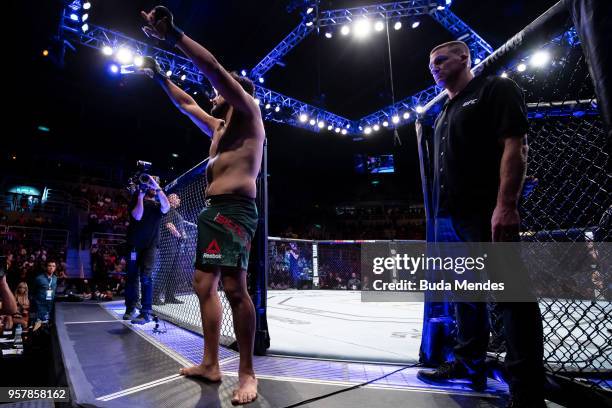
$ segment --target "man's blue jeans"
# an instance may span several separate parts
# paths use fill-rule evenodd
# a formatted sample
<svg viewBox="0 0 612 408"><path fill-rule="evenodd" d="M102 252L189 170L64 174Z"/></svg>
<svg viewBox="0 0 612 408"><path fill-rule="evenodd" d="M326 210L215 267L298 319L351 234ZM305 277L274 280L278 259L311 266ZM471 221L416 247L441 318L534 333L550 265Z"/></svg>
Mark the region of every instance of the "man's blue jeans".
<svg viewBox="0 0 612 408"><path fill-rule="evenodd" d="M126 312L130 313L134 311L138 298L138 282L140 279L142 312L150 313L152 310L152 295L153 291L152 278L152 270L155 264L157 249L155 245L150 247L139 249L133 249L136 255L136 259L128 261L128 267L125 292L125 296Z"/></svg>

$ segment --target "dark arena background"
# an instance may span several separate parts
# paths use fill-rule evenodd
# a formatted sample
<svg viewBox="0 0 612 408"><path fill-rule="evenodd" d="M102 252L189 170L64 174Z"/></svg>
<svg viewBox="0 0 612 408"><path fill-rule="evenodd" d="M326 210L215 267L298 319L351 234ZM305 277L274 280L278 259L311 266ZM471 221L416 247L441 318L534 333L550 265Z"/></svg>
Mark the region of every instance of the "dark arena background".
<svg viewBox="0 0 612 408"><path fill-rule="evenodd" d="M212 53L225 68L252 79L265 130L261 167L256 182L257 229L252 239L246 285L255 310L253 364L258 381L258 398L246 406L273 407L612 407L611 164L612 107L611 58L612 8L606 0L462 0L356 1L327 0L221 1L169 0L161 3L173 12L175 24ZM215 256L219 247L197 248L200 213L211 205L207 197L210 138L175 107L155 81L142 74L143 57L152 56L160 66L157 81L171 80L207 112L216 91L201 70L178 49L144 34L141 10L150 11L158 2L139 0L52 0L11 5L6 16L27 16L27 41L20 41L26 29L12 31L8 56L22 61L3 77L9 88L0 153L0 403L10 407L230 407L242 368L235 328L243 323L231 314L240 308L228 300L222 282L216 290L221 302L219 366L223 379L215 383L181 375L178 369L200 364L205 349L202 324L207 318L194 285L194 261L202 252ZM512 79L524 93L529 124L527 170L520 201L520 241L528 250L525 258L542 319L545 379L541 404L517 400L504 358L515 351L504 335L504 311L492 293L487 294L490 329L486 358L487 387L476 390L460 379L437 386L417 379L418 370L437 367L453 356L460 330L450 300L440 303L421 290L406 298L370 298L373 283L363 271L367 251L381 247L392 258L403 246L435 242L434 174L435 152L434 122L449 98L445 90L434 83L428 65L433 47L455 39L468 44L475 77L494 76ZM134 199L126 187L138 185L141 172L154 175L174 208L161 220L150 277L153 292L146 295L147 280L130 279L140 261L129 245ZM143 287L135 306L145 312L148 295L153 307L142 325L124 317L130 284ZM394 268L387 278L397 283L402 278ZM562 263L571 273L556 273Z"/></svg>

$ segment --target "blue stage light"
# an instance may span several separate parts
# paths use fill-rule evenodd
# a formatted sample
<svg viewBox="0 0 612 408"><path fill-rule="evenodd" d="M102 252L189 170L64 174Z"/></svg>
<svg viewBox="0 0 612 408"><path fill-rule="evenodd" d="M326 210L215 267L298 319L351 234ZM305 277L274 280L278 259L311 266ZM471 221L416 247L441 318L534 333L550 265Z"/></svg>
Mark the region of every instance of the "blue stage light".
<svg viewBox="0 0 612 408"><path fill-rule="evenodd" d="M109 71L113 74L118 74L120 69L119 70L119 66L115 64L111 64L109 67Z"/></svg>
<svg viewBox="0 0 612 408"><path fill-rule="evenodd" d="M73 13L70 15L70 19L73 21L79 21L79 18L77 14Z"/></svg>
<svg viewBox="0 0 612 408"><path fill-rule="evenodd" d="M91 3L89 2L85 2L83 5L83 9L85 10L89 10L91 7Z"/></svg>
<svg viewBox="0 0 612 408"><path fill-rule="evenodd" d="M264 82L264 78L263 77L259 77L258 82L263 84Z"/></svg>
<svg viewBox="0 0 612 408"><path fill-rule="evenodd" d="M247 75L247 71L243 69L242 71L241 69L241 74L242 76L246 76Z"/></svg>
<svg viewBox="0 0 612 408"><path fill-rule="evenodd" d="M87 32L89 30L89 26L86 22L85 24L83 24L81 28L83 32Z"/></svg>

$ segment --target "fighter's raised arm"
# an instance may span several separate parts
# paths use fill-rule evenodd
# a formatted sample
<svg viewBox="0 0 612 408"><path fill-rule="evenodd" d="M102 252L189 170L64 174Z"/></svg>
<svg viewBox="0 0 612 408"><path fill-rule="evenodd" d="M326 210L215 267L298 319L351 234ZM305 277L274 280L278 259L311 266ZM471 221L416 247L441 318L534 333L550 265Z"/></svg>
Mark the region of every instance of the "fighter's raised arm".
<svg viewBox="0 0 612 408"><path fill-rule="evenodd" d="M252 96L247 93L238 82L219 62L208 50L185 34L179 28L174 25L172 13L164 6L157 6L148 13L142 11L141 14L147 23L143 30L149 36L164 40L180 49L199 69L207 78L223 98L236 110L248 115L254 115L259 113L259 109Z"/></svg>
<svg viewBox="0 0 612 408"><path fill-rule="evenodd" d="M158 82L174 104L178 109L192 120L204 133L211 137L222 121L215 118L204 111L190 95L175 84L167 77L162 73L159 65L156 60L151 57L144 57L141 69L146 75Z"/></svg>

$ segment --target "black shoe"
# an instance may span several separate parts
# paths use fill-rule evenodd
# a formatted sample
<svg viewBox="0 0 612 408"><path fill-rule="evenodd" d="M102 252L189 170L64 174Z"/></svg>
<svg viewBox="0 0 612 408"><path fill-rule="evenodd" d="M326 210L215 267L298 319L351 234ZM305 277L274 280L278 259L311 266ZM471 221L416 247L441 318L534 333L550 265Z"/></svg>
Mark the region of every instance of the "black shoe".
<svg viewBox="0 0 612 408"><path fill-rule="evenodd" d="M122 320L131 320L133 318L134 310L130 311L125 310L127 311L122 315Z"/></svg>
<svg viewBox="0 0 612 408"><path fill-rule="evenodd" d="M164 302L171 304L183 304L184 302L176 298L172 298L167 300Z"/></svg>
<svg viewBox="0 0 612 408"><path fill-rule="evenodd" d="M418 379L426 383L434 385L451 385L454 380L462 379L467 381L466 385L472 389L480 392L486 390L487 381L485 373L470 374L467 369L462 363L456 362L444 362L435 370L419 370L417 374Z"/></svg>
<svg viewBox="0 0 612 408"><path fill-rule="evenodd" d="M140 325L148 323L151 321L151 317L150 317L149 313L147 313L141 312L135 319L131 320L131 323Z"/></svg>
<svg viewBox="0 0 612 408"><path fill-rule="evenodd" d="M512 394L506 408L547 408L544 398L540 397L535 397L527 395Z"/></svg>

